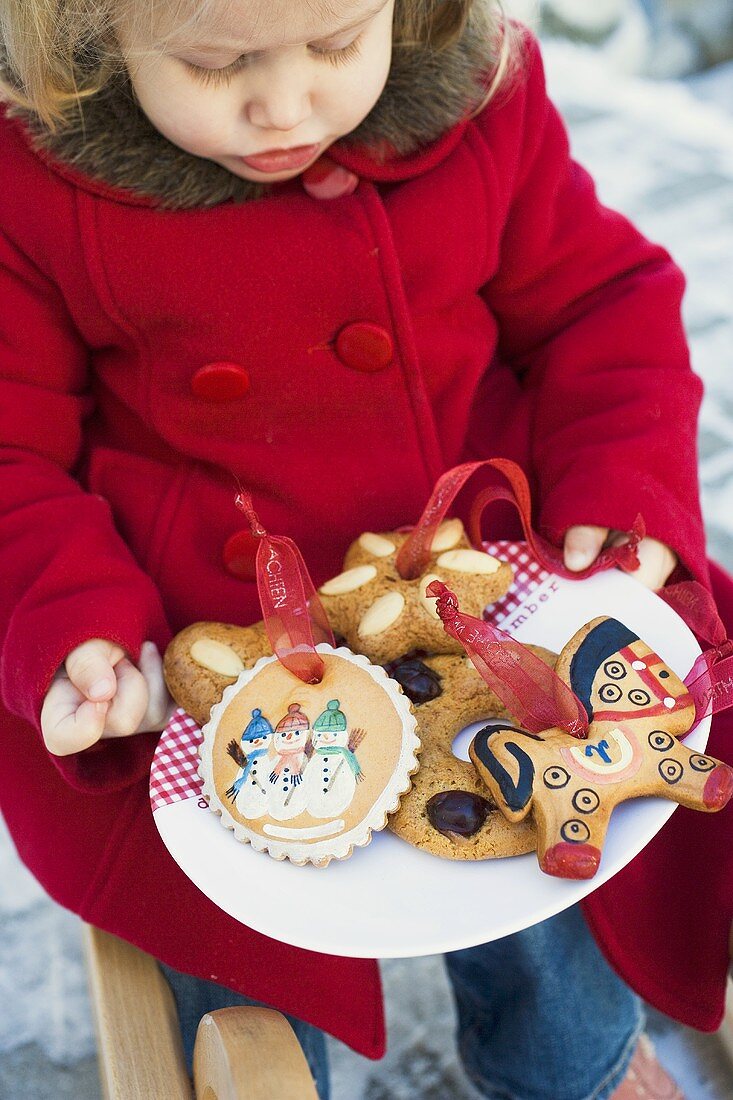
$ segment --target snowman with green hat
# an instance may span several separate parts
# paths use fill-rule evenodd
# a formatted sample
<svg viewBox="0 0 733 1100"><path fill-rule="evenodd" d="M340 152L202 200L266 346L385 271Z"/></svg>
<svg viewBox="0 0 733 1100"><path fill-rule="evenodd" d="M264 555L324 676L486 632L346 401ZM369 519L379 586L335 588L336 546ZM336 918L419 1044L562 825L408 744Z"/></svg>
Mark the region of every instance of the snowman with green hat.
<svg viewBox="0 0 733 1100"><path fill-rule="evenodd" d="M365 731L358 729L349 733L345 714L340 709L339 699L332 699L314 723L312 733L313 753L304 774L304 783L307 811L313 817L331 819L344 812L352 801L357 783L364 778L355 750L365 735Z"/></svg>
<svg viewBox="0 0 733 1100"><path fill-rule="evenodd" d="M251 719L242 735L240 743L232 739L226 750L238 766L239 770L232 785L226 792L241 816L250 819L259 818L268 812L269 789L268 774L270 770L268 757L274 731L272 725L258 707L251 711Z"/></svg>

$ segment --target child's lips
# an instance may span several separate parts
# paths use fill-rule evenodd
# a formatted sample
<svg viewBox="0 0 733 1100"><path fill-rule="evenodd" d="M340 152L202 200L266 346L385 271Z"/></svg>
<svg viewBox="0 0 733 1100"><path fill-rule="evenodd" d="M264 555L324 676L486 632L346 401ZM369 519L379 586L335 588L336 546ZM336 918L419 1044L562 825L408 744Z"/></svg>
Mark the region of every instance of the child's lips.
<svg viewBox="0 0 733 1100"><path fill-rule="evenodd" d="M272 149L259 154L240 158L244 163L258 171L268 174L305 167L315 156L320 148L320 144L312 144L284 149Z"/></svg>

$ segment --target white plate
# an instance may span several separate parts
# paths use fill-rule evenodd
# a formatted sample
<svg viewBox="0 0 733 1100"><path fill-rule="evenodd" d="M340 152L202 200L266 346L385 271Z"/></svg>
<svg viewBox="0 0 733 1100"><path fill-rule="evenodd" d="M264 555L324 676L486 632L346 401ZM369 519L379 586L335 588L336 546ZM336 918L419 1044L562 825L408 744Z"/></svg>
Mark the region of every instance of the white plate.
<svg viewBox="0 0 733 1100"><path fill-rule="evenodd" d="M322 869L276 861L238 842L196 795L155 808L153 817L164 843L177 863L203 893L238 921L274 939L314 951L351 957L383 958L420 956L463 948L497 939L539 922L579 901L619 871L646 845L670 817L677 804L663 799L644 798L625 803L613 812L598 873L592 880L576 881L556 879L540 872L535 854L477 862L442 860L403 842L387 830L376 834L368 847L356 850L351 858ZM687 674L700 650L689 628L666 603L625 573L611 569L579 582L541 573L538 585L525 576L521 604L497 622L519 639L559 651L576 630L596 615L613 615L633 630L682 678ZM687 746L703 752L711 723L708 717L684 740ZM160 795L160 758L170 746L170 730L161 739L150 775ZM475 723L456 739L456 754L467 759L467 745L481 723Z"/></svg>

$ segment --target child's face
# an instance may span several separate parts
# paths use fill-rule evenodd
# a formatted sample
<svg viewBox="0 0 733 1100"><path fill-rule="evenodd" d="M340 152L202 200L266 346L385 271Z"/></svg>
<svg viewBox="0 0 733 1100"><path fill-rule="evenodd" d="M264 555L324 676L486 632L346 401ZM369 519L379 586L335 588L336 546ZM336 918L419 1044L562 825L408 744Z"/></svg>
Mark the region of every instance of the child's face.
<svg viewBox="0 0 733 1100"><path fill-rule="evenodd" d="M129 27L119 24L117 34L140 107L157 130L176 145L194 155L214 161L239 177L259 182L283 181L299 174L333 142L355 129L373 107L382 92L390 67L394 0L333 0L329 4L303 0L217 0L194 34L176 35L175 29L151 54L149 41L137 41ZM287 155L273 155L272 150L298 150Z"/></svg>

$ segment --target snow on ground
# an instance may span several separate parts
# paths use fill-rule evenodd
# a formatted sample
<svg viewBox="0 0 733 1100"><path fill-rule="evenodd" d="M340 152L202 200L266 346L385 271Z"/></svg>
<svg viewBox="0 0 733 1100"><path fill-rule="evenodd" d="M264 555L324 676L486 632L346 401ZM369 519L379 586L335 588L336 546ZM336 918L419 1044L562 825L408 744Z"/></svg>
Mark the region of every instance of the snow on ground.
<svg viewBox="0 0 733 1100"><path fill-rule="evenodd" d="M602 200L626 213L650 237L666 245L689 278L684 310L695 367L706 382L700 436L703 501L712 555L733 570L733 152L733 65L691 79L694 96L681 84L655 84L617 74L593 52L553 40L544 46L550 88L568 121L575 156L595 174ZM94 1059L94 1040L81 955L79 921L47 899L19 862L5 830L0 830L0 1005L0 1096L45 1100L50 1096L99 1100ZM440 958L389 961L383 968L391 1048L382 1063L373 1064L332 1042L334 1100L473 1100L477 1096L459 1068L452 1038L454 1014ZM714 1037L696 1035L654 1014L649 1024L663 1056L692 1100L722 1100L733 1095L733 1077Z"/></svg>

